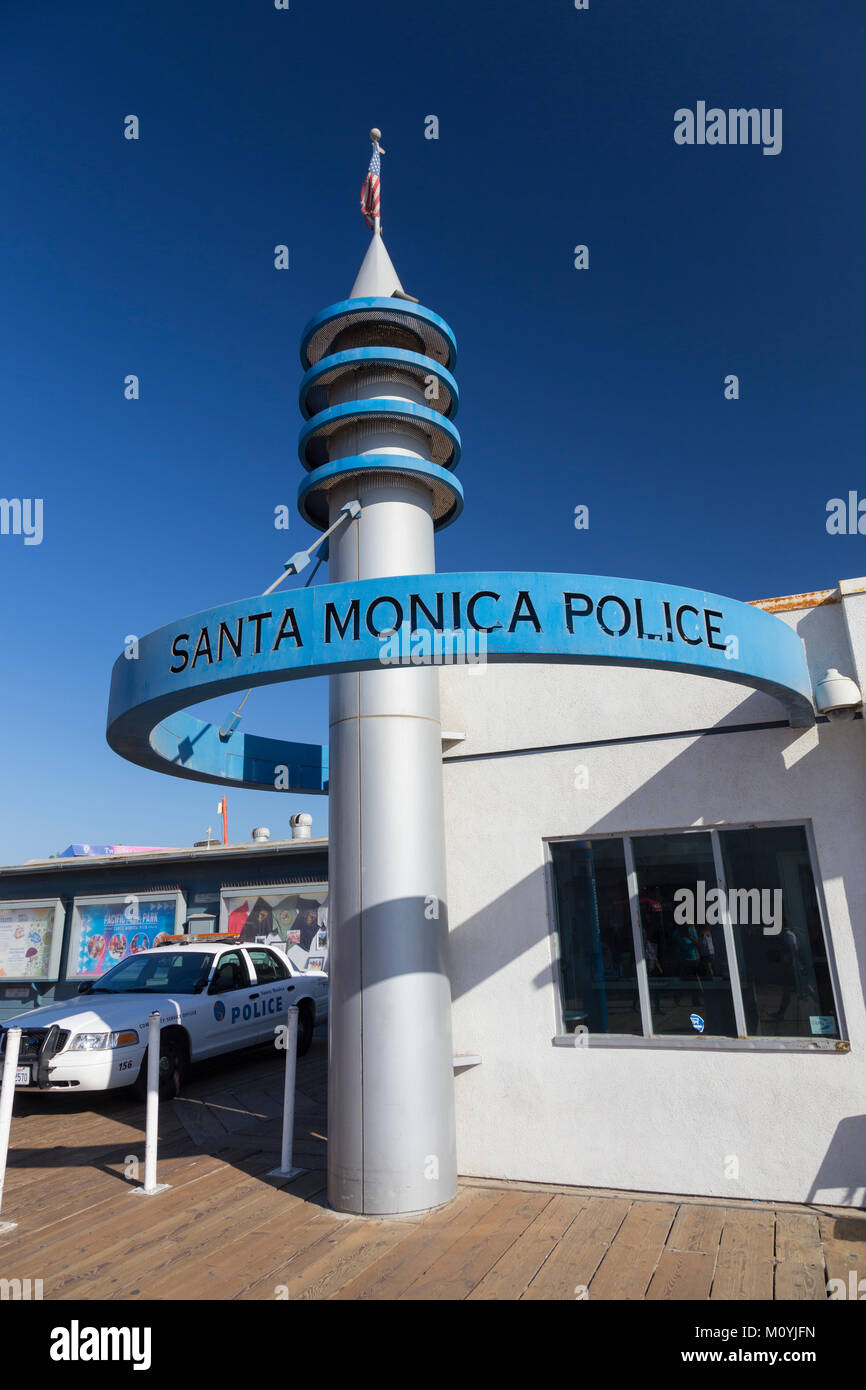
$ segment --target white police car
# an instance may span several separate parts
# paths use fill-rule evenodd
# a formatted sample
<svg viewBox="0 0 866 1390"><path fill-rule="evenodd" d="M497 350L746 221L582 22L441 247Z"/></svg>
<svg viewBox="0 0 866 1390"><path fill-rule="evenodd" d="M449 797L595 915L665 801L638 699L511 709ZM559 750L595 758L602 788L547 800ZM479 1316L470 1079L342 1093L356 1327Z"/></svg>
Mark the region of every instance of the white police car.
<svg viewBox="0 0 866 1390"><path fill-rule="evenodd" d="M141 1093L146 1087L146 1052L150 1014L157 1009L161 1016L160 1093L165 1100L176 1094L189 1063L276 1039L278 1026L287 1024L289 1007L298 1006L298 1054L308 1050L315 1024L328 1015L328 980L322 972L300 972L279 947L271 944L240 944L235 936L181 937L128 957L93 982L82 985L78 997L41 1007L5 1020L0 1050L5 1053L5 1030L14 1025L23 1029L15 1088L54 1091L101 1091L134 1084Z"/></svg>

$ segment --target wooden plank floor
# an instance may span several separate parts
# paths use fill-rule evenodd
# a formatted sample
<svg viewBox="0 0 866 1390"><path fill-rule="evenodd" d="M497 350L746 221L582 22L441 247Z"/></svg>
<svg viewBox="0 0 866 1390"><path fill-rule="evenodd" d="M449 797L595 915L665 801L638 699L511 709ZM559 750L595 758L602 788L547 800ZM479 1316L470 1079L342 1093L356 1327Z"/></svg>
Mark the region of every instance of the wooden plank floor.
<svg viewBox="0 0 866 1390"><path fill-rule="evenodd" d="M1 1277L42 1280L44 1299L536 1300L825 1300L827 1281L866 1268L866 1211L717 1200L463 1179L456 1200L438 1212L415 1218L377 1219L337 1216L327 1205L325 1186L327 1071L326 1041L318 1036L298 1067L294 1158L305 1172L289 1184L266 1176L279 1157L283 1059L263 1051L199 1066L176 1101L160 1108L159 1178L170 1190L150 1198L129 1195L141 1180L144 1153L143 1108L122 1092L100 1097L17 1095L2 1217L19 1225L0 1242Z"/></svg>

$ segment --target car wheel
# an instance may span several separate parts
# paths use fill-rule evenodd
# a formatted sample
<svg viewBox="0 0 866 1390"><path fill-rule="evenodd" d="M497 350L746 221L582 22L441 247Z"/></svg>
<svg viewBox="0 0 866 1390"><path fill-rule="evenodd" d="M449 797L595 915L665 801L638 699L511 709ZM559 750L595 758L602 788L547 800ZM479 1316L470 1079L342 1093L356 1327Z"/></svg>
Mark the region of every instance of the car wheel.
<svg viewBox="0 0 866 1390"><path fill-rule="evenodd" d="M179 1093L182 1080L186 1070L187 1054L183 1041L176 1034L162 1033L160 1043L159 1074L159 1097L161 1101L171 1100ZM147 1053L145 1053L135 1085L136 1094L141 1098L147 1097Z"/></svg>
<svg viewBox="0 0 866 1390"><path fill-rule="evenodd" d="M299 1008L297 1047L297 1055L302 1056L306 1054L311 1044L314 1026L314 1019L313 1008L305 1001Z"/></svg>

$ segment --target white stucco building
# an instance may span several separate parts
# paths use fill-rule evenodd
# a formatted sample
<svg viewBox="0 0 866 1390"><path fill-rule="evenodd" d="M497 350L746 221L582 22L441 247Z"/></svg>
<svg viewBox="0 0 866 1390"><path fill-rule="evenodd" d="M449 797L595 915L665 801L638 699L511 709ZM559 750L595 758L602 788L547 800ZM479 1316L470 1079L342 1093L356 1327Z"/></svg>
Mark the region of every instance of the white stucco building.
<svg viewBox="0 0 866 1390"><path fill-rule="evenodd" d="M443 668L440 675L454 1053L467 1055L456 1074L458 1169L461 1174L661 1192L863 1205L866 1200L866 734L861 716L796 729L773 697L706 677L632 668L493 665ZM833 667L866 689L866 580L852 580L832 590L761 602L802 637L815 685ZM727 911L699 910L718 887L760 892L726 897Z"/></svg>

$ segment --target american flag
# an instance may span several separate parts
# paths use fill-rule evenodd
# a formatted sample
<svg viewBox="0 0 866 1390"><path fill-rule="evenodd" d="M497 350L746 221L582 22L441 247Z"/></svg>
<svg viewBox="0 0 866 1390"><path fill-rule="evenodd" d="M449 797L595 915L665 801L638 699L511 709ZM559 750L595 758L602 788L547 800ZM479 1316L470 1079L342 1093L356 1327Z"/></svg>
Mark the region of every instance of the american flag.
<svg viewBox="0 0 866 1390"><path fill-rule="evenodd" d="M380 215L380 155L378 146L374 146L369 168L362 187L360 201L362 213L369 228L374 230L376 220Z"/></svg>

